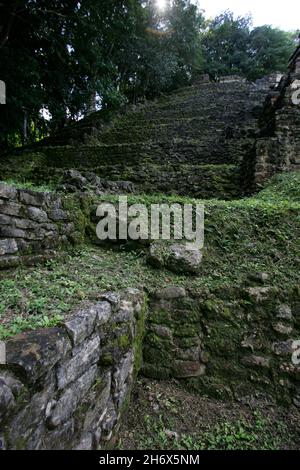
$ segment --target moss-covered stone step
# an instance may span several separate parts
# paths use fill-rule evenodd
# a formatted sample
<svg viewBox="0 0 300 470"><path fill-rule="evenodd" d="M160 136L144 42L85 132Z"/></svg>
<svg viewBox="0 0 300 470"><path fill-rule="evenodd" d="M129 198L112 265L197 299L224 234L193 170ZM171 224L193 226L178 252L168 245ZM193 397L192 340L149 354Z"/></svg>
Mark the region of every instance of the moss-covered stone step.
<svg viewBox="0 0 300 470"><path fill-rule="evenodd" d="M26 181L32 178L35 183L51 182L57 183L64 169L77 169L85 171L94 171L101 177L116 180L131 180L144 191L167 191L181 194L192 195L199 197L236 197L244 191L240 188L239 167L242 161L249 161L248 155L252 155L258 132L257 106L262 106L267 92L263 93L252 84L241 81L227 83L199 84L180 90L144 105L129 108L118 112L106 110L94 114L73 125L40 143L16 157L4 159L1 165L2 179L15 178ZM201 177L191 169L202 165ZM219 166L225 166L224 174ZM13 169L18 166L18 173ZM162 183L162 177L167 183Z"/></svg>
<svg viewBox="0 0 300 470"><path fill-rule="evenodd" d="M66 154L60 154L60 160L52 159L50 153L48 157L44 154L44 160L38 158L38 172L32 158L39 155L27 155L27 163L23 156L23 172L15 171L9 166L3 176L7 179L13 179L17 181L32 181L36 184L46 183L56 186L60 181L65 170L75 168L82 172L88 171L93 172L103 179L115 181L133 181L136 192L149 193L165 192L167 194L189 195L201 198L208 198L231 199L239 197L242 193L240 181L240 169L238 165L224 164L190 164L182 162L152 160L150 154L148 159L144 157L142 165L139 157L130 161L114 159L95 159L88 162L82 153L82 159L74 161L71 153L69 160ZM57 157L57 151L53 149L55 157Z"/></svg>

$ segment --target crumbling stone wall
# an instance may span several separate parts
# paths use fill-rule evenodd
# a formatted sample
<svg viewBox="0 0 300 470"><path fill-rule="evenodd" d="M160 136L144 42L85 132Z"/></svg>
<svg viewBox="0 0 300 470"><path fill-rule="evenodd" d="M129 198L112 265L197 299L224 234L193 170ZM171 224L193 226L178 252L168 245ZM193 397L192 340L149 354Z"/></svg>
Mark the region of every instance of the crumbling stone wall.
<svg viewBox="0 0 300 470"><path fill-rule="evenodd" d="M202 82L167 95L140 108L135 112L131 109L112 119L111 125L103 127L102 112L98 113L63 130L60 135L55 135L25 150L15 151L13 155L7 155L1 159L0 168L4 179L32 181L36 184L44 183L54 185L60 184L61 178L66 170L77 170L84 175L94 173L103 180L113 182L124 181L132 183L136 193L157 193L185 195L200 198L234 199L244 195L241 179L241 164L246 153L253 149L259 132L258 118L269 90L270 81L263 84L252 84L239 77L232 77L221 83Z"/></svg>
<svg viewBox="0 0 300 470"><path fill-rule="evenodd" d="M129 289L122 293L109 293L102 295L98 303L81 306L60 328L40 330L21 334L6 342L6 364L0 367L0 436L4 438L5 449L64 449L90 450L105 447L113 438L129 399L132 385L141 363L141 344L144 331L145 307L145 297L140 291Z"/></svg>
<svg viewBox="0 0 300 470"><path fill-rule="evenodd" d="M300 171L300 104L293 100L294 93L300 90L300 45L292 57L289 66L289 71L282 79L278 86L269 94L261 119L261 137L257 140L254 154L254 186L259 188L263 183L276 173L284 171ZM253 157L253 155L249 155L250 161Z"/></svg>
<svg viewBox="0 0 300 470"><path fill-rule="evenodd" d="M24 263L30 264L45 260L54 256L55 252L54 250L65 245L71 244L78 240L84 233L84 228L80 234L80 228L76 222L76 213L72 210L65 210L64 203L59 195L54 193L47 193L18 189L4 183L0 183L0 268L12 267Z"/></svg>
<svg viewBox="0 0 300 470"><path fill-rule="evenodd" d="M184 380L187 385L202 393L219 398L243 400L248 402L261 397L287 404L293 403L300 407L300 366L293 363L293 355L300 339L300 293L298 288L279 288L263 286L240 289L224 288L214 292L207 289L194 291L181 287L171 287L157 292L150 298L144 349L144 366L143 371L146 376L162 379L178 378Z"/></svg>

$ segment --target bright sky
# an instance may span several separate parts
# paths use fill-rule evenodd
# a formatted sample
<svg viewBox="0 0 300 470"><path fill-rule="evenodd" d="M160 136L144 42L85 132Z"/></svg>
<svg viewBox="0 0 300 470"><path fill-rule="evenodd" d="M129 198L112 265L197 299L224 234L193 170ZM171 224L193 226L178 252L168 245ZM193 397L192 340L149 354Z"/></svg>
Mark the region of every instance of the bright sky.
<svg viewBox="0 0 300 470"><path fill-rule="evenodd" d="M213 17L227 9L231 10L238 16L245 16L248 12L252 13L254 22L254 26L260 26L265 24L269 24L285 30L295 30L300 29L300 0L284 0L283 2L279 0L228 0L197 0L200 8L206 10L206 17Z"/></svg>

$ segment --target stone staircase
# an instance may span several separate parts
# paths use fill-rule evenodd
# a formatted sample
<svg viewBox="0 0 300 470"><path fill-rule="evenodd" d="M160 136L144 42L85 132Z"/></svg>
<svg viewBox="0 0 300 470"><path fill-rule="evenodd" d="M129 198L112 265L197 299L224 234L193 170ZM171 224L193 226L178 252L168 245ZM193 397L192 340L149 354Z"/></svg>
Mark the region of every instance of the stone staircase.
<svg viewBox="0 0 300 470"><path fill-rule="evenodd" d="M243 79L235 78L221 83L199 83L172 93L157 100L127 111L108 119L109 123L105 122L106 111L97 113L42 142L41 147L37 149L46 156L46 165L43 171L39 171L39 177L45 180L53 178L53 174L61 174L64 170L74 168L80 171L90 171L105 179L116 181L124 180L133 182L138 192L144 192L186 195L201 198L214 198L231 199L240 197L243 193L241 174L242 163L246 155L252 152L259 132L258 117L270 88L245 82Z"/></svg>

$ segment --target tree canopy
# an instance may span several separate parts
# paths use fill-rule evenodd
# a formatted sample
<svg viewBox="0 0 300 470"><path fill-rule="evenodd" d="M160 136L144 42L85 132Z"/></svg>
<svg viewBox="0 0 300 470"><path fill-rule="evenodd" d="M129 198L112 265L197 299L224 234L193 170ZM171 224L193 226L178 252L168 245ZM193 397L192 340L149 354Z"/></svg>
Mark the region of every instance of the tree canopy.
<svg viewBox="0 0 300 470"><path fill-rule="evenodd" d="M49 132L100 108L117 108L128 102L134 103L145 98L150 98L190 83L196 74L208 72L212 78L230 74L242 74L252 80L272 72L285 70L288 58L294 48L293 35L268 26L252 29L251 18L236 18L228 11L209 22L205 20L203 12L190 0L169 0L167 8L161 12L157 7L156 0L49 0L0 0L0 78L7 84L7 105L0 107L0 147L37 140Z"/></svg>

